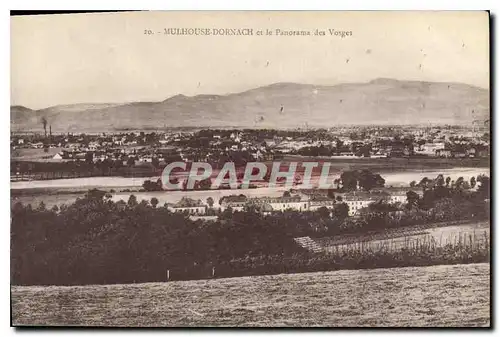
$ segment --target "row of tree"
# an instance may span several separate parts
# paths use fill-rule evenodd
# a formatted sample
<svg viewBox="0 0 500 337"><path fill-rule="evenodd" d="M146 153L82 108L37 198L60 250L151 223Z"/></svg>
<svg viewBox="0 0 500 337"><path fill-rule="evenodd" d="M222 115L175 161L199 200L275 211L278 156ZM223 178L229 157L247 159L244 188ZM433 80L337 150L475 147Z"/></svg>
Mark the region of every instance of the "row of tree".
<svg viewBox="0 0 500 337"><path fill-rule="evenodd" d="M459 177L456 181L451 179L451 177L444 178L443 174L439 174L435 179L430 179L427 177L421 178L420 182L412 181L410 183L410 187L419 187L423 190L431 189L437 187L439 188L442 187L450 188L458 190L463 190L474 189L478 183L484 183L482 188L486 188L489 184L489 178L485 175L478 175L477 178L473 175L468 181L463 177Z"/></svg>

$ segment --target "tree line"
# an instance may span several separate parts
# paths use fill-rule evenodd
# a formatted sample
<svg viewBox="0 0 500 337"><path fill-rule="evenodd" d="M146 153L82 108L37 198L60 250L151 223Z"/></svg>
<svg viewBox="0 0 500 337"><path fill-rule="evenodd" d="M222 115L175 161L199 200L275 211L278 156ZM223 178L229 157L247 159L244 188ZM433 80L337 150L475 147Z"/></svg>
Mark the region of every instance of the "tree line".
<svg viewBox="0 0 500 337"><path fill-rule="evenodd" d="M357 217L347 217L348 209L345 203L336 203L332 211L322 208L315 212L297 212L292 210L265 215L252 206L241 212L223 211L215 222L200 220L193 221L187 215L171 212L166 205L160 206L157 198L139 201L132 194L127 201L112 201L112 196L103 191L93 189L70 205L55 206L49 209L42 203L36 207L19 203L14 204L11 211L11 279L13 284L61 284L122 283L165 281L166 270L182 279L205 278L213 267L225 270L229 275L234 261L238 261L237 273L251 273L252 265L245 267L242 261L250 261L272 259L311 259L311 254L296 244L293 239L300 236L329 236L429 223L435 221L445 221L489 218L489 177L481 176L475 179L480 182L474 191L448 186L441 184L441 176L433 180L434 184L426 185L423 197L408 198L408 204L396 206L381 202L372 204Z"/></svg>

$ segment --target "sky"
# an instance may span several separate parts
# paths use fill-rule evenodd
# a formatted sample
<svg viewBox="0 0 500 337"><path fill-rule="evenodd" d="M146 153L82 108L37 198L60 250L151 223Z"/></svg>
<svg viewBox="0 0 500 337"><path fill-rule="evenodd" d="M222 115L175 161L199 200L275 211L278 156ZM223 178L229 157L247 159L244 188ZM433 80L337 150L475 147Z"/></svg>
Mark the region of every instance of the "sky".
<svg viewBox="0 0 500 337"><path fill-rule="evenodd" d="M361 12L141 12L50 15L11 17L11 105L22 105L34 109L64 104L89 103L120 103L138 101L161 101L175 95L220 94L234 93L278 82L291 82L324 85L332 85L348 82L367 82L376 78L464 83L489 89L489 20L487 12ZM166 28L232 28L252 28L252 36L174 36L161 33ZM285 31L311 31L311 36L276 36L276 28ZM330 34L329 29L353 33L343 38ZM274 35L257 35L257 31L271 30ZM324 36L313 35L316 29L326 32ZM155 34L145 34L145 30L150 30Z"/></svg>

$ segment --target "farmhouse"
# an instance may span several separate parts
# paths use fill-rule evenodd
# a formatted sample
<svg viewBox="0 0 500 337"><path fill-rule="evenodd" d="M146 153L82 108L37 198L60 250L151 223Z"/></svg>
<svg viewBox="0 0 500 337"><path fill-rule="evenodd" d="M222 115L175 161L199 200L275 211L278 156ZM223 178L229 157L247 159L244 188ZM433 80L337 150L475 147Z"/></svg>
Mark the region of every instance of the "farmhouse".
<svg viewBox="0 0 500 337"><path fill-rule="evenodd" d="M301 196L284 196L282 197L269 197L257 198L251 199L250 203L257 205L257 206L266 204L268 206L264 206L269 210L276 211L284 211L288 209L299 211L305 211L309 210L308 204L308 200L302 200Z"/></svg>
<svg viewBox="0 0 500 337"><path fill-rule="evenodd" d="M418 188L396 187L389 187L387 188L381 189L377 189L373 190L376 192L383 193L388 193L389 196L388 201L391 203L401 203L403 204L407 202L407 194L410 190L414 192L421 197L423 196L423 192L422 190Z"/></svg>
<svg viewBox="0 0 500 337"><path fill-rule="evenodd" d="M387 195L384 193L376 193L360 192L356 192L346 193L343 198L344 201L347 205L349 209L348 216L353 216L358 214L359 210L366 207L372 203L377 202L381 200L387 199Z"/></svg>
<svg viewBox="0 0 500 337"><path fill-rule="evenodd" d="M42 142L39 142L31 144L32 148L39 149L43 148L43 144Z"/></svg>
<svg viewBox="0 0 500 337"><path fill-rule="evenodd" d="M333 200L325 196L314 196L313 198L312 196L308 203L308 210L311 211L316 211L321 208L325 207L330 210L334 208L335 200Z"/></svg>
<svg viewBox="0 0 500 337"><path fill-rule="evenodd" d="M229 208L230 208L234 211L242 211L246 205L247 203L247 197L244 195L232 195L228 196L225 196L220 199L220 207L221 211L223 211Z"/></svg>
<svg viewBox="0 0 500 337"><path fill-rule="evenodd" d="M201 200L196 200L184 197L177 203L175 204L168 205L168 207L172 212L177 213L185 213L191 215L201 215L205 214L206 208L202 203Z"/></svg>
<svg viewBox="0 0 500 337"><path fill-rule="evenodd" d="M445 144L442 142L439 142L435 143L426 143L421 145L418 152L421 154L430 156L434 156L438 155L437 152L445 149Z"/></svg>
<svg viewBox="0 0 500 337"><path fill-rule="evenodd" d="M246 201L242 201L238 202L234 201L236 202L223 202L220 207L221 211L224 211L229 208L234 211L238 211L240 212L244 210L247 203Z"/></svg>
<svg viewBox="0 0 500 337"><path fill-rule="evenodd" d="M247 200L246 196L242 194L238 195L234 195L224 196L219 200L219 204L220 204L222 210L226 208L235 206L236 207L241 204L246 204Z"/></svg>
<svg viewBox="0 0 500 337"><path fill-rule="evenodd" d="M169 207L173 213L186 213L192 215L203 215L205 212L205 206L184 206L186 207L174 205L170 207Z"/></svg>
<svg viewBox="0 0 500 337"><path fill-rule="evenodd" d="M221 208L221 212L229 208L235 211L242 211L247 206L254 206L263 212L282 211L289 209L300 211L309 211L309 202L305 198L304 200L299 196L268 197L263 197L248 199L243 195L238 196L231 196L223 197L220 202Z"/></svg>

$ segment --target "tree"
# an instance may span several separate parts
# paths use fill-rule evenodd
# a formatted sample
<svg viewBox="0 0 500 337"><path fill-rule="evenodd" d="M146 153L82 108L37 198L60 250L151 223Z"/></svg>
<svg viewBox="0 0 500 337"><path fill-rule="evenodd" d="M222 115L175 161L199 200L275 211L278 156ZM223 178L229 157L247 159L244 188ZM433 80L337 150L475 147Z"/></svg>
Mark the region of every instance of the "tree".
<svg viewBox="0 0 500 337"><path fill-rule="evenodd" d="M488 176L484 175L479 175L476 180L480 183L479 184L477 191L480 196L484 198L490 198L490 179Z"/></svg>
<svg viewBox="0 0 500 337"><path fill-rule="evenodd" d="M330 211L327 207L323 206L324 207L320 207L317 211L322 219L326 219L330 217Z"/></svg>
<svg viewBox="0 0 500 337"><path fill-rule="evenodd" d="M455 188L458 190L463 190L464 188L464 179L463 177L459 177L456 181L455 184Z"/></svg>
<svg viewBox="0 0 500 337"><path fill-rule="evenodd" d="M210 208L212 208L214 204L214 201L212 197L208 197L206 201L206 202Z"/></svg>
<svg viewBox="0 0 500 337"><path fill-rule="evenodd" d="M137 198L134 194L130 195L129 200L128 198L127 205L131 208L133 208L137 206L138 205Z"/></svg>
<svg viewBox="0 0 500 337"><path fill-rule="evenodd" d="M220 221L221 220L228 220L232 219L233 215L232 209L231 207L227 207L224 211L220 213L218 217Z"/></svg>
<svg viewBox="0 0 500 337"><path fill-rule="evenodd" d="M448 176L445 181L446 183L446 188L449 188L451 180L450 176L449 178Z"/></svg>
<svg viewBox="0 0 500 337"><path fill-rule="evenodd" d="M127 164L130 168L131 167L135 165L135 157L129 157L127 160Z"/></svg>
<svg viewBox="0 0 500 337"><path fill-rule="evenodd" d="M93 162L93 158L94 156L93 152L86 152L85 155L85 163L90 164L94 163Z"/></svg>
<svg viewBox="0 0 500 337"><path fill-rule="evenodd" d="M151 204L153 208L156 208L159 202L159 201L156 197L152 197L150 201Z"/></svg>
<svg viewBox="0 0 500 337"><path fill-rule="evenodd" d="M341 179L339 178L335 179L333 180L335 181L333 181L336 186L336 189L339 190L340 188Z"/></svg>
<svg viewBox="0 0 500 337"><path fill-rule="evenodd" d="M432 208L433 207L436 200L434 190L429 189L424 191L423 196L422 198L418 200L418 207L424 210L428 210Z"/></svg>
<svg viewBox="0 0 500 337"><path fill-rule="evenodd" d="M342 183L342 189L347 191L351 191L356 190L357 186L357 176L356 171L346 171L342 173L340 178Z"/></svg>
<svg viewBox="0 0 500 337"><path fill-rule="evenodd" d="M21 202L17 202L13 205L12 209L12 213L13 215L23 212L24 208L23 204Z"/></svg>
<svg viewBox="0 0 500 337"><path fill-rule="evenodd" d="M470 179L470 187L473 189L476 185L476 179L473 175Z"/></svg>
<svg viewBox="0 0 500 337"><path fill-rule="evenodd" d="M439 174L435 180L435 184L437 187L441 187L445 185L445 180L442 174Z"/></svg>
<svg viewBox="0 0 500 337"><path fill-rule="evenodd" d="M410 183L410 187L414 188L416 185L416 181L411 181Z"/></svg>
<svg viewBox="0 0 500 337"><path fill-rule="evenodd" d="M115 169L119 169L119 168L123 167L123 162L122 160L118 158L119 159L115 159L113 162L113 166Z"/></svg>
<svg viewBox="0 0 500 337"><path fill-rule="evenodd" d="M381 201L370 203L367 207L368 212L372 214L375 214L379 216L384 216L388 214L388 213L396 210L396 207L393 205L384 200L379 200Z"/></svg>
<svg viewBox="0 0 500 337"><path fill-rule="evenodd" d="M162 186L162 182L161 179L159 179L155 182L148 180L144 181L143 185L144 190L149 191L161 191L163 190Z"/></svg>
<svg viewBox="0 0 500 337"><path fill-rule="evenodd" d="M370 157L371 146L369 145L363 145L356 150L355 155L359 157Z"/></svg>
<svg viewBox="0 0 500 337"><path fill-rule="evenodd" d="M384 179L379 175L381 174L375 174L368 170L362 170L359 174L358 179L359 182L359 186L365 190L365 191L369 191L374 188L377 187L383 187L385 184L385 179Z"/></svg>
<svg viewBox="0 0 500 337"><path fill-rule="evenodd" d="M290 191L284 191L283 193L283 197L291 197L291 195Z"/></svg>
<svg viewBox="0 0 500 337"><path fill-rule="evenodd" d="M106 194L106 192L98 189L96 189L95 188L90 190L85 194L85 198L89 200L98 201L103 199Z"/></svg>
<svg viewBox="0 0 500 337"><path fill-rule="evenodd" d="M347 217L349 214L349 208L347 204L345 203L344 203L335 204L335 205L333 209L333 216L334 216L339 219L343 219Z"/></svg>
<svg viewBox="0 0 500 337"><path fill-rule="evenodd" d="M46 210L46 206L44 202L42 200L39 204L38 208L36 209L39 211L44 211Z"/></svg>
<svg viewBox="0 0 500 337"><path fill-rule="evenodd" d="M418 205L419 197L419 195L413 191L408 191L406 195L407 197L407 207L408 209L412 209Z"/></svg>
<svg viewBox="0 0 500 337"><path fill-rule="evenodd" d="M422 178L420 182L418 183L418 187L419 186L425 191L428 187L429 183L429 179L427 177L423 177L425 178Z"/></svg>

